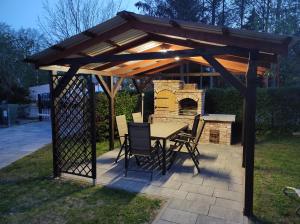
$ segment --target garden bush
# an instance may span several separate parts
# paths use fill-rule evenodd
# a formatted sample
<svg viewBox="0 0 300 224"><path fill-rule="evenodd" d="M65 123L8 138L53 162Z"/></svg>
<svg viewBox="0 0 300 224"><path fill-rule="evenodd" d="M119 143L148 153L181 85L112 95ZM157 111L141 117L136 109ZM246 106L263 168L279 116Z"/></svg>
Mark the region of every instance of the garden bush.
<svg viewBox="0 0 300 224"><path fill-rule="evenodd" d="M264 130L262 131L270 130L293 131L299 129L300 123L300 87L286 87L282 88L257 88L257 101L256 124L258 130ZM237 90L232 89L210 89L206 91L205 108L205 113L216 113L233 114L237 115L236 119L238 123L242 123L243 99L240 95Z"/></svg>
<svg viewBox="0 0 300 224"><path fill-rule="evenodd" d="M98 93L95 98L96 106L96 136L98 141L104 140L108 139L109 133L108 134L109 126L109 104L108 99L104 93ZM115 111L116 115L126 114L125 115L127 120L132 120L132 118L131 114L136 111L137 112L139 95L133 92L124 91L120 91L116 96L115 101Z"/></svg>

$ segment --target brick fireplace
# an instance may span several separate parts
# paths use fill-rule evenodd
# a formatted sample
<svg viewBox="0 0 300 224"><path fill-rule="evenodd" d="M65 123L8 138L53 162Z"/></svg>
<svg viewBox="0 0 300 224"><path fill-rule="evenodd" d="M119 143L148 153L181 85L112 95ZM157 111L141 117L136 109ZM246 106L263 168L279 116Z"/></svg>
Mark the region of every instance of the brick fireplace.
<svg viewBox="0 0 300 224"><path fill-rule="evenodd" d="M235 115L214 114L204 115L205 90L199 89L197 88L196 84L186 84L180 80L154 80L154 107L153 122L180 122L187 123L191 127L193 123L195 114L201 114L202 118L206 121L206 123L200 142L205 143L225 144L230 146L231 142L231 134L232 124L235 120Z"/></svg>
<svg viewBox="0 0 300 224"><path fill-rule="evenodd" d="M154 80L154 112L153 119L154 121L177 122L184 122L192 125L195 114L204 114L204 107L205 91L197 89L196 84L184 84L184 82L179 80Z"/></svg>

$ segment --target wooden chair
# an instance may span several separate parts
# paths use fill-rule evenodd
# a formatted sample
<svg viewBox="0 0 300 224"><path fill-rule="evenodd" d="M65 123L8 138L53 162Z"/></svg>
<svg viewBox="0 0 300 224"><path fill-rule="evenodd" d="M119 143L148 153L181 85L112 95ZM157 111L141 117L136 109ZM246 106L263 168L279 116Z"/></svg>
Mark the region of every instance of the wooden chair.
<svg viewBox="0 0 300 224"><path fill-rule="evenodd" d="M121 116L116 116L116 121L119 137L120 144L121 146L117 157L115 161L117 163L121 156L122 151L126 152L125 151L125 143L126 145L125 137L128 133L128 130L127 123L125 115L119 115Z"/></svg>
<svg viewBox="0 0 300 224"><path fill-rule="evenodd" d="M187 148L188 152L196 167L199 173L200 173L199 163L198 156L200 156L200 153L198 148L198 144L199 142L204 129L205 123L205 121L204 120L200 120L198 125L197 126L197 131L195 136L189 135L178 135L178 137L173 139L173 142L175 142L175 145L171 145L170 147L172 150L176 150L177 149L176 153L175 153L173 158L171 164L174 162L176 155L176 154L180 152L183 146L184 146Z"/></svg>
<svg viewBox="0 0 300 224"><path fill-rule="evenodd" d="M125 152L125 176L127 176L128 169L129 163L129 155L131 155L135 156L137 164L140 165L139 158L142 157L146 158L151 164L151 179L152 181L154 167L157 159L159 165L160 167L160 162L159 155L160 145L158 141L155 142L154 146L151 145L151 141L150 124L148 123L135 123L132 122L128 123L128 139L127 137L128 142Z"/></svg>
<svg viewBox="0 0 300 224"><path fill-rule="evenodd" d="M136 123L143 123L143 120L141 112L136 112L138 113L132 113L133 121Z"/></svg>

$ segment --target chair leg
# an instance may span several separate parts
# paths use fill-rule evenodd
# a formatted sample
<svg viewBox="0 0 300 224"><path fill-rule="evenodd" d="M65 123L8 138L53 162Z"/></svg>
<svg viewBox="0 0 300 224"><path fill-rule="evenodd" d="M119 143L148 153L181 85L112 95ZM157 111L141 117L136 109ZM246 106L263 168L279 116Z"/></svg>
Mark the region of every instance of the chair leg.
<svg viewBox="0 0 300 224"><path fill-rule="evenodd" d="M140 162L138 158L139 157L135 155L134 157L135 157L136 162L138 166L141 166Z"/></svg>
<svg viewBox="0 0 300 224"><path fill-rule="evenodd" d="M116 157L115 163L117 163L121 156L121 154L125 147L125 144L124 146L125 143L123 143L119 151L117 158Z"/></svg>
<svg viewBox="0 0 300 224"><path fill-rule="evenodd" d="M189 144L185 144L188 151L196 167L198 171L198 173L200 173L199 162L195 156Z"/></svg>
<svg viewBox="0 0 300 224"><path fill-rule="evenodd" d="M168 168L169 170L175 161L178 153L180 153L181 150L184 144L181 143L180 147L178 144L179 148L176 152L174 151L169 165Z"/></svg>

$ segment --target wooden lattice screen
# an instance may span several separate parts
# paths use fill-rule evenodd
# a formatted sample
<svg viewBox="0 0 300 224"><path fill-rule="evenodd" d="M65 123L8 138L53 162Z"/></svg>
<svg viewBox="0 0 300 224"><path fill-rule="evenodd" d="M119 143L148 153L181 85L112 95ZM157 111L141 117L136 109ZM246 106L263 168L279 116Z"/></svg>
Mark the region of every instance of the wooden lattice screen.
<svg viewBox="0 0 300 224"><path fill-rule="evenodd" d="M60 93L53 94L62 77L57 75L51 75L52 109L52 117L53 153L54 176L59 176L63 173L71 174L96 179L96 156L95 133L94 90L94 86L92 82L91 76L75 75Z"/></svg>

